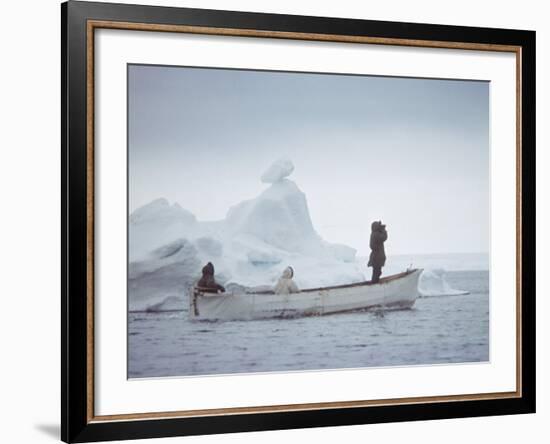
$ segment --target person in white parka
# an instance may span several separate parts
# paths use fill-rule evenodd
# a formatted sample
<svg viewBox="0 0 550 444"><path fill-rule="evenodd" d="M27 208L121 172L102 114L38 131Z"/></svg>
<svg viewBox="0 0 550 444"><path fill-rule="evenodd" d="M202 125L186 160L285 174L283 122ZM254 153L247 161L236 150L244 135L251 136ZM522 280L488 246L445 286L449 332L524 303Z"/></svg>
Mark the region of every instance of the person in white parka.
<svg viewBox="0 0 550 444"><path fill-rule="evenodd" d="M300 290L292 279L294 274L293 268L289 266L283 271L282 275L279 279L274 289L275 294L283 294L298 293Z"/></svg>

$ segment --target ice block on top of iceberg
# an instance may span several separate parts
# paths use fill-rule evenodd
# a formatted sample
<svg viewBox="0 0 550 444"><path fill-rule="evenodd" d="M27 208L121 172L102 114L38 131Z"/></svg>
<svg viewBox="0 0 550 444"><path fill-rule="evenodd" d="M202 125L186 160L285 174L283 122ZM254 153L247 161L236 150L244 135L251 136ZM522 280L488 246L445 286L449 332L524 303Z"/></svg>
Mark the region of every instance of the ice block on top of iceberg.
<svg viewBox="0 0 550 444"><path fill-rule="evenodd" d="M261 181L264 183L274 183L279 182L290 175L294 170L294 166L291 160L283 158L276 161L265 171L261 177Z"/></svg>

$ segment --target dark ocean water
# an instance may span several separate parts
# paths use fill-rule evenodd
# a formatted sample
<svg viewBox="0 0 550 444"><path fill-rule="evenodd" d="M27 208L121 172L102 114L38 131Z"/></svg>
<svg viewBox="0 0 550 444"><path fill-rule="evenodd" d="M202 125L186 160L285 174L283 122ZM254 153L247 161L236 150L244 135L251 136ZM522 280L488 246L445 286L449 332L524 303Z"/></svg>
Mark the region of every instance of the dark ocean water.
<svg viewBox="0 0 550 444"><path fill-rule="evenodd" d="M468 295L421 297L411 310L362 312L292 319L220 322L189 322L187 311L156 313L128 313L128 376L132 378L224 374L258 372L278 372L384 366L399 366L489 361L489 271L455 271L446 273L446 280L453 288L470 291Z"/></svg>

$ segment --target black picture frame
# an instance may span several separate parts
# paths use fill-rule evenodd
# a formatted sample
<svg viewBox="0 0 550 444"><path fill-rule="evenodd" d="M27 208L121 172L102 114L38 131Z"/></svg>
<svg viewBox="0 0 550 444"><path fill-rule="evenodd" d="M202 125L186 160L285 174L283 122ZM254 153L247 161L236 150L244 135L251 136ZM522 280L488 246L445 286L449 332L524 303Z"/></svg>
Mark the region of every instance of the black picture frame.
<svg viewBox="0 0 550 444"><path fill-rule="evenodd" d="M82 442L300 428L528 413L535 412L535 87L535 31L528 31L301 16L69 1L61 5L62 166L62 234L61 393L61 439L66 442ZM465 44L508 45L519 48L521 85L520 96L521 146L519 195L521 228L519 234L521 246L518 262L521 272L518 290L522 294L519 320L521 393L517 396L492 399L441 400L437 402L425 402L285 411L238 413L227 415L138 419L107 421L96 420L89 413L94 401L90 399L90 373L94 370L89 358L89 346L93 328L88 297L90 289L90 192L88 147L90 142L88 96L87 82L89 75L87 40L90 20L115 22L255 30L270 32L397 39L445 43L461 42Z"/></svg>

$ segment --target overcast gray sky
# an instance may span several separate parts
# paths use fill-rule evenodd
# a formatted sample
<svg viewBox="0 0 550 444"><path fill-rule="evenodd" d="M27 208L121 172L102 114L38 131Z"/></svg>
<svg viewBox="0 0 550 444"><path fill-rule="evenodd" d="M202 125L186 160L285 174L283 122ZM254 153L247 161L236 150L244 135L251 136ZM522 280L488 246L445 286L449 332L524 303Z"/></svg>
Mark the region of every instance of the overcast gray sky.
<svg viewBox="0 0 550 444"><path fill-rule="evenodd" d="M489 82L250 71L217 69L130 65L129 70L129 211L160 197L177 202L203 220L223 219L231 205L255 196L268 186L259 181L261 174L274 161L282 157L289 157L296 167L291 177L306 194L314 227L325 240L353 246L366 255L371 221L381 219L387 223L389 235L386 250L392 253L432 253L487 252L489 248L490 199L489 194Z"/></svg>

